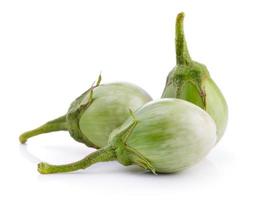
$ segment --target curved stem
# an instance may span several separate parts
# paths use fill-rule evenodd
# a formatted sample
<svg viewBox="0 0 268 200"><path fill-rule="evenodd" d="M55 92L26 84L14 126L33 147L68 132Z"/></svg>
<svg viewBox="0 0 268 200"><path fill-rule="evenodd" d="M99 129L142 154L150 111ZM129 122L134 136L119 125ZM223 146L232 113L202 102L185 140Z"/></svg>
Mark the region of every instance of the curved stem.
<svg viewBox="0 0 268 200"><path fill-rule="evenodd" d="M68 130L66 119L66 115L60 117L50 121L39 127L30 131L28 131L20 135L19 139L21 143L25 143L28 139L34 136L38 135L55 131Z"/></svg>
<svg viewBox="0 0 268 200"><path fill-rule="evenodd" d="M112 147L108 146L98 150L90 154L81 160L76 162L63 165L52 165L43 162L38 164L38 171L42 174L48 174L57 173L70 172L82 169L84 169L95 163L100 162L111 161L116 159L116 155Z"/></svg>
<svg viewBox="0 0 268 200"><path fill-rule="evenodd" d="M175 42L176 46L176 57L177 65L181 65L188 64L191 62L191 58L188 51L187 45L184 34L183 22L184 18L184 13L182 12L177 15L176 24L176 38Z"/></svg>

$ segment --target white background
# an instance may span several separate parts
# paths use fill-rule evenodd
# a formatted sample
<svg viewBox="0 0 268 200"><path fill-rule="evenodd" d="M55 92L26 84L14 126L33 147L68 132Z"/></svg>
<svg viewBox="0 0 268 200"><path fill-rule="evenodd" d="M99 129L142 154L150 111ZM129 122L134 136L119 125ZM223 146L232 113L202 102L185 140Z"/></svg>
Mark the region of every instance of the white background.
<svg viewBox="0 0 268 200"><path fill-rule="evenodd" d="M268 6L266 0L219 0L170 0L166 1L150 0L134 0L63 1L53 0L40 1L34 0L28 1L1 0L0 5L0 81L1 107L0 120L1 124L0 137L0 199L92 199L215 199L219 200L234 199L267 199L268 159L267 105L268 99L268 55ZM229 107L229 119L228 128L224 137L221 141L202 162L189 169L177 174L157 176L147 173L134 166L126 167L114 162L97 164L86 170L68 174L50 175L40 175L36 169L36 164L41 161L45 161L56 164L76 161L94 150L73 141L67 132L44 135L32 139L25 145L20 145L18 139L20 133L35 127L66 112L73 99L87 89L101 71L104 82L121 81L133 82L147 90L155 99L160 97L165 83L166 76L175 64L174 29L176 14L181 11L186 12L185 31L189 49L193 59L207 65L211 75L226 97Z"/></svg>

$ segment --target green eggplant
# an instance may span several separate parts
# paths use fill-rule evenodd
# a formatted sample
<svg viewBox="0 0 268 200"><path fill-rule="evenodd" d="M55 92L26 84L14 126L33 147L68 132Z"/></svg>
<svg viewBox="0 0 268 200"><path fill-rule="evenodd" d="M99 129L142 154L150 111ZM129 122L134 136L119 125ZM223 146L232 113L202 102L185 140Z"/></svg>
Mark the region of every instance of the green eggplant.
<svg viewBox="0 0 268 200"><path fill-rule="evenodd" d="M136 85L128 83L120 82L105 84L100 84L101 78L100 75L97 83L92 85L89 89L76 99L71 105L67 113L61 117L48 122L41 126L33 130L23 133L19 138L21 143L25 143L30 138L34 136L55 131L69 131L70 135L77 141L83 143L89 147L100 148L107 145L110 132L122 124L128 117L129 113L129 109L137 110L140 107L152 99L146 91Z"/></svg>
<svg viewBox="0 0 268 200"><path fill-rule="evenodd" d="M216 124L217 128L217 142L221 139L224 133L227 124L228 114L228 109L226 101L222 93L216 84L212 79L205 65L202 64L191 59L187 46L184 34L183 26L184 14L183 12L178 14L176 21L176 37L175 41L176 45L176 65L171 71L168 75L163 93L162 94L162 98L176 98L185 100L190 102L198 106L208 112L214 120Z"/></svg>

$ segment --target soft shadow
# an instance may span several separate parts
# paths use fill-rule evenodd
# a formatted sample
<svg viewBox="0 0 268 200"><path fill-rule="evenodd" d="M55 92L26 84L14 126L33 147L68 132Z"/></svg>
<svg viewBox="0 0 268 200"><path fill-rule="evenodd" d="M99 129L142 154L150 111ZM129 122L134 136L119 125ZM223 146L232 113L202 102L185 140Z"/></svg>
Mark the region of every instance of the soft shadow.
<svg viewBox="0 0 268 200"><path fill-rule="evenodd" d="M202 161L188 168L178 172L174 173L161 173L153 174L152 172L148 171L143 171L145 170L140 167L136 166L132 166L126 167L122 170L126 173L128 174L132 173L137 175L135 176L150 177L162 178L173 177L180 177L195 176L197 177L204 176L202 177L214 175L213 176L220 174L217 168L211 161L207 159L203 159Z"/></svg>
<svg viewBox="0 0 268 200"><path fill-rule="evenodd" d="M28 151L28 147L27 144L23 144L19 145L19 150L22 156L28 160L29 161L33 163L37 163L41 161L40 159L32 154Z"/></svg>
<svg viewBox="0 0 268 200"><path fill-rule="evenodd" d="M217 169L212 162L206 159L194 166L181 172L169 174L160 174L156 175L137 166L123 166L115 161L113 162L98 163L84 170L69 173L46 175L38 175L37 180L46 183L57 182L60 184L72 185L74 187L84 188L87 191L89 187L95 191L104 188L108 190L110 188L112 192L119 192L123 190L133 192L133 187L137 191L143 191L145 187L148 193L158 190L163 192L168 191L181 189L182 190L191 188L199 188L212 183L217 183L219 177Z"/></svg>

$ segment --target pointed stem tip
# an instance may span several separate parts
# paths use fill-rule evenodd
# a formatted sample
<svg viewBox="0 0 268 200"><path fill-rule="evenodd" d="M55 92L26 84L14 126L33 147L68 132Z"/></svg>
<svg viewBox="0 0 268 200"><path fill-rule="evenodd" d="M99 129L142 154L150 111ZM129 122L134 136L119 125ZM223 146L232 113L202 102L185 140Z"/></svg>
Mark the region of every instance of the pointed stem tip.
<svg viewBox="0 0 268 200"><path fill-rule="evenodd" d="M177 20L175 21L179 22L182 22L185 16L185 13L184 12L180 12L177 16Z"/></svg>
<svg viewBox="0 0 268 200"><path fill-rule="evenodd" d="M175 39L176 47L176 56L177 64L180 65L186 65L190 63L191 62L191 58L188 51L187 45L184 34L184 29L183 25L184 17L185 16L184 12L182 12L177 15L176 24L176 41Z"/></svg>

